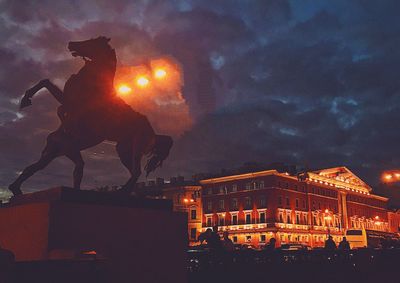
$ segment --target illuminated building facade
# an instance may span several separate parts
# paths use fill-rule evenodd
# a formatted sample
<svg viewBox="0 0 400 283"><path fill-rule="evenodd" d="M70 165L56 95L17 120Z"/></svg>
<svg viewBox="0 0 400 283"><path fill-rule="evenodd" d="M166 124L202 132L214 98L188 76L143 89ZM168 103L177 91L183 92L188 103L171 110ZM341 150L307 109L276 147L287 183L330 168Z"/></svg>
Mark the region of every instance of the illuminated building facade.
<svg viewBox="0 0 400 283"><path fill-rule="evenodd" d="M259 246L268 243L269 239L273 237L277 240L278 245L285 243L300 243L314 247L323 246L328 234L332 235L335 241L339 243L347 228L358 228L382 234L396 232L397 214L392 213L390 220L387 208L387 198L372 194L370 187L345 167L338 167L306 173L295 176L272 170L215 178L200 181L202 188L203 215L202 224L203 230L218 224L220 231L228 230L233 241L237 243ZM395 223L389 226L389 221Z"/></svg>

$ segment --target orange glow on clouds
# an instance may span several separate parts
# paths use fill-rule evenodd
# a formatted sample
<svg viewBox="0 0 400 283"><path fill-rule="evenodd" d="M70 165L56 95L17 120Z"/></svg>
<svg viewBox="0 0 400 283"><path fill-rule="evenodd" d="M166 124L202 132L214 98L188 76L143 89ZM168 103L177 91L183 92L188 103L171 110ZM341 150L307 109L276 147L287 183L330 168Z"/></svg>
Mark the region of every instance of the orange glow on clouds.
<svg viewBox="0 0 400 283"><path fill-rule="evenodd" d="M116 94L118 95L135 110L147 116L152 124L156 131L175 136L179 136L189 129L192 125L192 120L187 103L182 94L183 80L183 74L180 65L174 58L167 56L157 58L153 58L142 64L127 66L118 66L115 78L115 84Z"/></svg>

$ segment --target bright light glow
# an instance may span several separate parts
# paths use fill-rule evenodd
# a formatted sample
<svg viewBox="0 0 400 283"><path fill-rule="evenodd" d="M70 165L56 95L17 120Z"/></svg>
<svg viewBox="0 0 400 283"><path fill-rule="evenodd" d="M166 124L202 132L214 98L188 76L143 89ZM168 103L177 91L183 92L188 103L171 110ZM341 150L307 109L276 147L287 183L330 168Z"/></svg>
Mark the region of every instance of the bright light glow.
<svg viewBox="0 0 400 283"><path fill-rule="evenodd" d="M390 170L392 171L387 171L383 173L381 178L383 182L391 183L392 182L399 182L400 180L400 171L398 170Z"/></svg>
<svg viewBox="0 0 400 283"><path fill-rule="evenodd" d="M163 79L165 76L166 78L167 72L163 69L156 69L154 72L154 76L158 79Z"/></svg>
<svg viewBox="0 0 400 283"><path fill-rule="evenodd" d="M136 82L138 86L143 88L147 86L149 84L149 80L148 78L144 76L141 76L137 78Z"/></svg>
<svg viewBox="0 0 400 283"><path fill-rule="evenodd" d="M378 221L379 217L380 216L375 216L375 220L376 218Z"/></svg>
<svg viewBox="0 0 400 283"><path fill-rule="evenodd" d="M194 202L194 200L192 199L190 199L190 202Z"/></svg>
<svg viewBox="0 0 400 283"><path fill-rule="evenodd" d="M126 95L131 93L132 89L127 85L125 84L123 84L119 86L118 89L118 93L122 95Z"/></svg>
<svg viewBox="0 0 400 283"><path fill-rule="evenodd" d="M184 200L185 204L186 203L189 201L186 197Z"/></svg>
<svg viewBox="0 0 400 283"><path fill-rule="evenodd" d="M329 213L329 210L327 209L325 209L325 213Z"/></svg>

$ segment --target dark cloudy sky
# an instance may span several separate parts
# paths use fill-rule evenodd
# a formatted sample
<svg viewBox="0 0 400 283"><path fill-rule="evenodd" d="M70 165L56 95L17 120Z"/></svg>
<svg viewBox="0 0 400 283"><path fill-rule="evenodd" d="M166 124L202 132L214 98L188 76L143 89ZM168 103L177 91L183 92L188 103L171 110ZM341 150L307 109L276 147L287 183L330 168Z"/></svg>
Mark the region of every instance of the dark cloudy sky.
<svg viewBox="0 0 400 283"><path fill-rule="evenodd" d="M5 188L21 169L38 158L47 134L57 128L59 122L55 115L56 102L44 92L34 99L34 105L25 111L18 112L18 100L27 88L42 78L49 78L61 87L69 75L77 71L82 63L67 52L67 41L86 39L100 35L111 37L120 63L129 65L151 56L171 56L182 64L185 82L182 92L194 125L175 138L175 145L164 167L154 175L167 176L181 174L189 176L196 172L210 172L225 168L237 167L248 160L268 163L278 161L317 168L345 165L372 184L376 182L382 170L400 167L400 94L399 90L400 38L399 1L353 0L318 1L306 0L251 0L198 0L153 1L149 0L79 1L2 1L0 6L0 188ZM86 163L84 187L124 183L128 175L117 158L112 145L104 144L84 152ZM71 182L72 165L68 160L61 158L26 183L23 188L27 191Z"/></svg>

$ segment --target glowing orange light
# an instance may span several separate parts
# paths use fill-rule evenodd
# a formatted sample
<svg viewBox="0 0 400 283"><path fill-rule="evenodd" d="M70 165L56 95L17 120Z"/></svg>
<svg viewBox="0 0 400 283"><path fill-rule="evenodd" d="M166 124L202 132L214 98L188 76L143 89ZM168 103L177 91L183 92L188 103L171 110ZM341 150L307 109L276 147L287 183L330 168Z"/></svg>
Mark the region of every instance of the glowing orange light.
<svg viewBox="0 0 400 283"><path fill-rule="evenodd" d="M157 69L154 71L154 75L157 79L161 79L165 77L166 77L167 73L164 69Z"/></svg>
<svg viewBox="0 0 400 283"><path fill-rule="evenodd" d="M185 204L186 203L189 201L186 197L184 200Z"/></svg>
<svg viewBox="0 0 400 283"><path fill-rule="evenodd" d="M382 177L381 176L382 181L387 183L398 182L400 181L400 170L391 170L389 171L383 172Z"/></svg>
<svg viewBox="0 0 400 283"><path fill-rule="evenodd" d="M325 213L329 213L329 210L327 209L325 209Z"/></svg>
<svg viewBox="0 0 400 283"><path fill-rule="evenodd" d="M194 202L194 200L192 199L190 199L190 202Z"/></svg>
<svg viewBox="0 0 400 283"><path fill-rule="evenodd" d="M149 84L149 80L148 78L144 76L141 76L137 78L136 82L138 86L143 88L147 86Z"/></svg>
<svg viewBox="0 0 400 283"><path fill-rule="evenodd" d="M132 89L127 85L125 84L123 84L119 86L118 89L118 93L122 95L126 95L130 93L131 93Z"/></svg>
<svg viewBox="0 0 400 283"><path fill-rule="evenodd" d="M375 220L376 218L378 221L379 217L380 216L375 216Z"/></svg>

